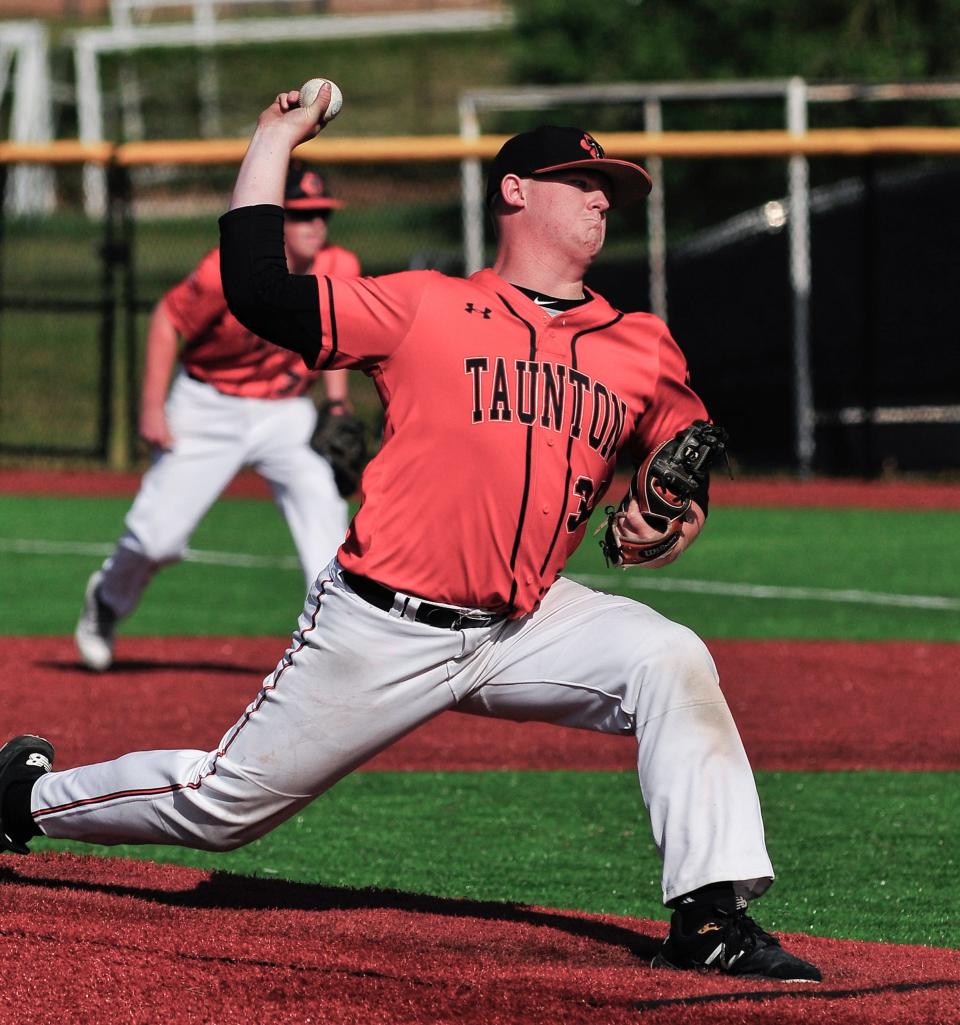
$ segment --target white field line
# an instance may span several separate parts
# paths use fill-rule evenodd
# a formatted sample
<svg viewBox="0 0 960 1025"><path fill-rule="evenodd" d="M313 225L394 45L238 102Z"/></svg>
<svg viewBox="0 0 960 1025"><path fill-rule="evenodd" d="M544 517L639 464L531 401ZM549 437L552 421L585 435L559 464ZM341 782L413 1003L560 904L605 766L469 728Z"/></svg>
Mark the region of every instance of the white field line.
<svg viewBox="0 0 960 1025"><path fill-rule="evenodd" d="M960 610L960 599L947 597L876 592L853 589L835 589L763 585L690 579L656 578L641 575L643 570L624 573L619 579L618 589L692 593L749 598L761 600L800 600L890 606L951 611ZM612 582L609 576L583 574L571 575L571 578L591 587L610 591Z"/></svg>
<svg viewBox="0 0 960 1025"><path fill-rule="evenodd" d="M616 585L617 590L691 593L748 598L756 600L793 600L888 606L949 611L960 611L960 599L949 597L878 592L855 589L835 589L765 585L664 577L655 577L639 569L616 575L584 574L567 574L572 578L588 586L609 591ZM60 556L90 556L105 557L113 551L113 544L49 541L0 538L0 553ZM195 563L254 569L298 569L300 564L295 556L266 556L238 553L188 549L184 559Z"/></svg>
<svg viewBox="0 0 960 1025"><path fill-rule="evenodd" d="M114 544L46 541L19 539L0 539L0 553L60 556L91 556L106 557L114 550ZM183 561L205 564L257 569L299 569L299 560L294 556L265 556L240 553L197 550L188 548Z"/></svg>

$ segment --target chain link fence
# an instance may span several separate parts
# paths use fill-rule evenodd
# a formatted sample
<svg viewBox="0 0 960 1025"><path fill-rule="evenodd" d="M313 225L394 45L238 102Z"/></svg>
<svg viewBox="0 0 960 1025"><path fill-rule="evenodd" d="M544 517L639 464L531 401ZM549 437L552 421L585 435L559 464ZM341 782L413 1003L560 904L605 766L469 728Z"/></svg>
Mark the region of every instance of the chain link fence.
<svg viewBox="0 0 960 1025"><path fill-rule="evenodd" d="M75 458L127 466L147 456L136 440L137 405L150 311L166 290L186 276L206 252L218 245L218 216L226 209L236 170L236 161L213 164L107 165L106 215L95 219L84 215L81 165L57 167L57 213L51 217L6 218L0 226L0 455ZM461 274L459 167L454 161L433 165L340 164L326 172L332 191L347 204L330 219L330 241L358 253L365 274L430 267ZM356 407L374 432L379 429L379 404L371 384L359 373L350 381Z"/></svg>
<svg viewBox="0 0 960 1025"><path fill-rule="evenodd" d="M7 217L0 222L0 458L106 463L120 468L144 464L147 454L135 435L148 315L165 290L185 276L218 240L217 217L225 210L244 142L237 142L201 160L187 142L163 156L147 148L55 149L31 162L55 169L57 210L50 216ZM951 317L960 226L957 208L960 163L955 155L878 155L866 151L844 158L833 152L811 156L812 356L817 419L817 471L871 475L886 471L957 471L960 439L955 333ZM717 421L732 429L735 457L746 470L792 467L789 286L783 197L758 184L751 208L679 240L669 251L670 325L688 355L695 383ZM465 267L460 159L466 151L456 138L392 141L390 155L333 137L315 144L334 192L348 204L331 221L330 240L357 253L366 274L430 267L460 275ZM587 280L624 311L650 308L643 207L611 217L608 246ZM775 157L665 157L667 175L696 163L702 180L710 166L739 167L748 176ZM84 214L83 167L92 165L106 173L108 199L104 217ZM379 426L379 404L370 382L358 373L351 384L356 406L375 433ZM25 156L0 146L0 178ZM486 136L472 150L487 160L500 141Z"/></svg>

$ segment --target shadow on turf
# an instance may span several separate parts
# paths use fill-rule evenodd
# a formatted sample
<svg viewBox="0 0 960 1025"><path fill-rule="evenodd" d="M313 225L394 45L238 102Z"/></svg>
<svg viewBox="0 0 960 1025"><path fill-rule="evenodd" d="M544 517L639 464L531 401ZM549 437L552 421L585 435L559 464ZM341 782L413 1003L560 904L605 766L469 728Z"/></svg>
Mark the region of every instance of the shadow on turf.
<svg viewBox="0 0 960 1025"><path fill-rule="evenodd" d="M386 909L459 918L475 918L548 927L596 942L625 949L639 958L649 960L661 945L659 940L627 928L575 915L540 910L518 904L448 898L402 891L369 888L359 889L306 884L283 880L271 880L215 872L192 890L171 892L157 889L20 875L13 869L4 866L0 871L0 883L16 883L59 890L102 893L115 896L136 898L174 907L202 909L323 911L327 910Z"/></svg>
<svg viewBox="0 0 960 1025"><path fill-rule="evenodd" d="M550 928L608 946L622 948L647 964L661 944L657 938L624 927L569 913L544 911L518 904L448 898L396 890L354 889L257 878L216 872L191 890L171 892L152 888L20 875L15 869L6 866L0 867L0 884L21 884L63 891L90 892L139 899L177 908L248 910L287 910L321 912L327 910L384 909L444 916L521 923ZM632 1007L641 1013L676 1007L710 1006L724 1003L822 999L832 1000L960 988L960 979L935 979L834 990L808 984L801 988L748 990L633 1001Z"/></svg>
<svg viewBox="0 0 960 1025"><path fill-rule="evenodd" d="M820 999L860 998L866 996L899 993L907 993L939 989L960 989L960 981L944 979L889 984L841 990L822 988L808 985L801 989L779 990L741 991L730 993L716 993L661 999L655 999L636 1001L632 1006L639 1011L649 1011L672 1007L682 1007L741 1001L764 1002L787 998Z"/></svg>
<svg viewBox="0 0 960 1025"><path fill-rule="evenodd" d="M225 661L143 659L118 659L112 664L109 675L113 676L122 673L146 674L171 671L253 675L262 678L265 673L251 667L250 663L238 663ZM39 667L73 675L79 672L94 677L104 677L103 673L91 670L78 660L45 660L34 663Z"/></svg>

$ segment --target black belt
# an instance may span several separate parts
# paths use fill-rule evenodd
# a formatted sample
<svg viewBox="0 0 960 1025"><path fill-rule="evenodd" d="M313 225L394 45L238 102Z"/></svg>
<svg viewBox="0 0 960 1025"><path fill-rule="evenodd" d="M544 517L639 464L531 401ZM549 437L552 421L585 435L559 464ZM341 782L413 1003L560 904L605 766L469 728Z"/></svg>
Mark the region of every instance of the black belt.
<svg viewBox="0 0 960 1025"><path fill-rule="evenodd" d="M481 616L470 616L458 610L421 601L412 617L407 617L424 624L443 629L458 629L470 627L486 627L504 620L506 616L492 614ZM390 611L395 605L398 592L370 579L342 569L340 574L352 590L370 604L384 611Z"/></svg>

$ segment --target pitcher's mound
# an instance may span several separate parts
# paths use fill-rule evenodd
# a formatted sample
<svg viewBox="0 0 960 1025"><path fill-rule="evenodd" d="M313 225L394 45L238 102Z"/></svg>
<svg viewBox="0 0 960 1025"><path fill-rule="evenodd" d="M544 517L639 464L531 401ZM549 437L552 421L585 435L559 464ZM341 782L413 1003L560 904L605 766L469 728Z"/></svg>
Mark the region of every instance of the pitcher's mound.
<svg viewBox="0 0 960 1025"><path fill-rule="evenodd" d="M823 984L780 984L650 970L649 959L665 929L665 923L387 891L341 889L242 877L143 862L59 854L0 858L0 976L3 980L0 1025L96 1023L327 1023L331 1025L425 1023L548 1025L638 1023L798 1023L942 1023L955 1021L960 988L960 951L790 936L790 949L823 969Z"/></svg>

